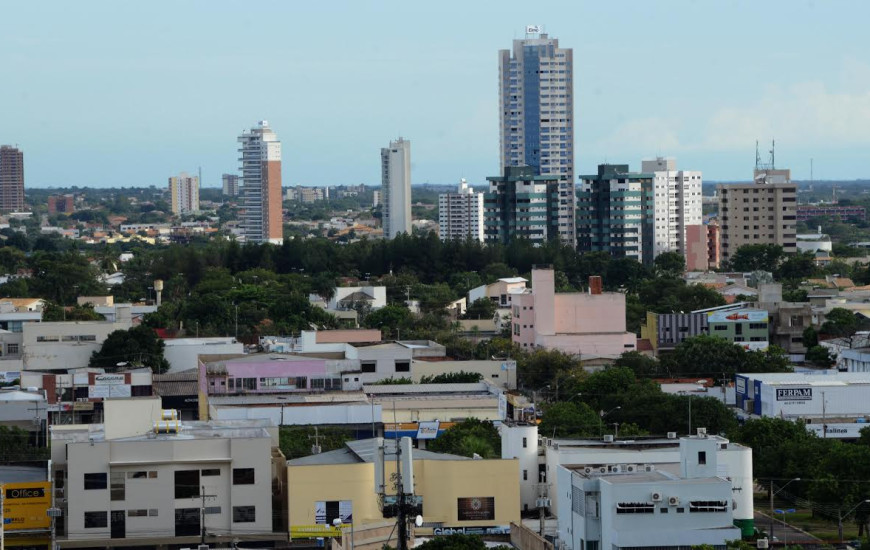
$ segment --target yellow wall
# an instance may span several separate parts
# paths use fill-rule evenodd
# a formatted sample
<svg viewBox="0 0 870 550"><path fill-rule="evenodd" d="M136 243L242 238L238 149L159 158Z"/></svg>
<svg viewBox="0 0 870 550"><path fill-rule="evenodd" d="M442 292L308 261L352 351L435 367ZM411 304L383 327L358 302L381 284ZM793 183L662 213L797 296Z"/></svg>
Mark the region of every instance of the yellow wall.
<svg viewBox="0 0 870 550"><path fill-rule="evenodd" d="M511 521L520 522L519 464L517 460L415 460L414 465L415 493L423 497L423 517L425 522L442 522L447 526L483 526L508 525ZM370 463L332 465L288 466L288 509L290 526L315 524L314 509L316 501L352 500L354 521L358 524L384 521L374 490L374 466ZM467 497L495 497L495 519L484 521L457 521L457 499ZM385 474L388 479L395 471L395 462L388 461Z"/></svg>
<svg viewBox="0 0 870 550"><path fill-rule="evenodd" d="M641 325L641 339L649 339L654 351L657 351L657 313L648 311L646 315L646 320L645 324Z"/></svg>

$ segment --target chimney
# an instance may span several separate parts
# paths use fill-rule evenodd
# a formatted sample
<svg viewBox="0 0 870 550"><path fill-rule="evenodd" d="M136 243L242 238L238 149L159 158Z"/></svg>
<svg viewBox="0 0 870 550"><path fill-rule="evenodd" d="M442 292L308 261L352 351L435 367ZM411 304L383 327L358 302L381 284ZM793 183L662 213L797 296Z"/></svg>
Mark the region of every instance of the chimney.
<svg viewBox="0 0 870 550"><path fill-rule="evenodd" d="M603 285L601 276L589 276L589 293L592 295L598 295L602 294L603 289Z"/></svg>

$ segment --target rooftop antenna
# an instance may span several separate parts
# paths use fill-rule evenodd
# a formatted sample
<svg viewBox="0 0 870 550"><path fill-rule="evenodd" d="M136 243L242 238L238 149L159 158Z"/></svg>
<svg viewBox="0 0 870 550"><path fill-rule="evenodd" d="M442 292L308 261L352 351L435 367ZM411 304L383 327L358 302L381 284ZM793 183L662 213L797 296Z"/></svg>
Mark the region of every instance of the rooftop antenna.
<svg viewBox="0 0 870 550"><path fill-rule="evenodd" d="M761 168L761 159L759 149L759 143L757 139L756 141L756 154L755 165L755 169L758 170Z"/></svg>
<svg viewBox="0 0 870 550"><path fill-rule="evenodd" d="M812 186L814 182L813 167L813 158L811 158L810 161L810 184L812 188Z"/></svg>
<svg viewBox="0 0 870 550"><path fill-rule="evenodd" d="M770 152L770 169L773 170L775 169L775 140L776 139L772 140L772 144Z"/></svg>

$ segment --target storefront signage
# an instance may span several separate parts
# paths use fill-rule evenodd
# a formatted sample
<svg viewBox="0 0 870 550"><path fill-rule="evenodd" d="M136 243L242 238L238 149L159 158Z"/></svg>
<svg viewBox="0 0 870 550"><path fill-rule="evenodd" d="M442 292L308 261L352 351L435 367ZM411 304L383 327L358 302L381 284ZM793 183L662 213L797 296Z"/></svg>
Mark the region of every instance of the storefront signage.
<svg viewBox="0 0 870 550"><path fill-rule="evenodd" d="M812 400L812 388L806 387L802 388L776 388L776 401L805 401Z"/></svg>
<svg viewBox="0 0 870 550"><path fill-rule="evenodd" d="M95 376L95 385L121 385L125 383L125 375L121 374L99 374Z"/></svg>
<svg viewBox="0 0 870 550"><path fill-rule="evenodd" d="M492 527L438 527L433 529L433 534L437 536L442 536L457 534L480 535L510 535L510 526L494 526Z"/></svg>
<svg viewBox="0 0 870 550"><path fill-rule="evenodd" d="M32 482L30 483L9 483L2 486L5 499L3 504L4 524L3 531L10 531L34 529L45 529L50 528L50 519L47 514L51 499L49 482Z"/></svg>
<svg viewBox="0 0 870 550"><path fill-rule="evenodd" d="M440 425L440 421L434 421L430 422L419 422L417 434L416 439L433 439L437 438L439 430Z"/></svg>
<svg viewBox="0 0 870 550"><path fill-rule="evenodd" d="M495 506L494 497L472 497L468 498L457 498L457 517L459 521L483 521L495 519Z"/></svg>

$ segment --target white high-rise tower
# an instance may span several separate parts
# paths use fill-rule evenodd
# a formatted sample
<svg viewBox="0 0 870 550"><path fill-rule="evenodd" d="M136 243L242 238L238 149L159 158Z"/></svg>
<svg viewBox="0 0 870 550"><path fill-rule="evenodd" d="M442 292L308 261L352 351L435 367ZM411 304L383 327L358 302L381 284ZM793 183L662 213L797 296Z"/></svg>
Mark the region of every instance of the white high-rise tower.
<svg viewBox="0 0 870 550"><path fill-rule="evenodd" d="M395 238L400 232L410 234L412 230L411 217L411 178L410 141L401 138L390 142L390 147L381 149L382 188L381 199L383 203L383 227L384 237L388 239Z"/></svg>
<svg viewBox="0 0 870 550"><path fill-rule="evenodd" d="M254 243L270 242L280 244L283 238L281 167L281 144L276 135L269 127L267 121L260 121L257 126L239 136L242 192L244 200L244 213L242 217L242 224L246 241Z"/></svg>

